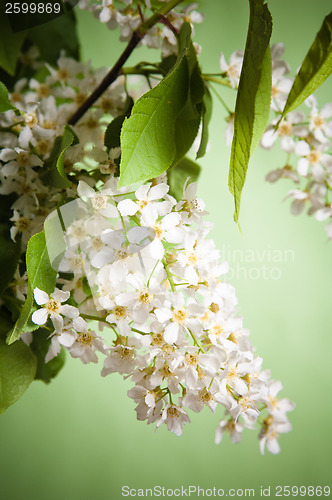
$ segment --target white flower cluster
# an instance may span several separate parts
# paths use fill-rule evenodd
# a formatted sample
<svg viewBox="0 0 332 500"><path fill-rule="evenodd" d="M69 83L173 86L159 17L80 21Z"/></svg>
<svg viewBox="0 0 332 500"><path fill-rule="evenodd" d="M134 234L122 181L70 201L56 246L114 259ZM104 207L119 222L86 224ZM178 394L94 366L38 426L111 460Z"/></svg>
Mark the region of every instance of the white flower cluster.
<svg viewBox="0 0 332 500"><path fill-rule="evenodd" d="M96 351L104 357L102 376L117 372L131 378L133 385L127 395L135 401L137 418L159 426L165 423L170 431L181 436L183 425L190 422L188 411L201 412L206 405L215 414L218 405L224 408L225 414L217 429L216 442L220 442L224 432L229 431L234 442L240 441L243 428L252 428L257 421L261 426L260 436L261 451L266 447L272 453L279 453L278 435L291 429L286 413L295 407L288 399L278 399L277 394L281 388L281 383L270 379L269 371L262 370L262 358L256 355L241 318L236 315L237 300L234 288L221 277L228 271L228 264L220 261L219 252L207 235L213 225L203 221L204 202L196 197L196 183L185 186L182 200L178 202L168 194L169 187L164 176L144 185L133 191L128 188L116 189L118 178L111 178L98 192L82 181L78 187L79 200L60 207L67 231L57 239L65 241L67 248L60 264L58 286L63 286L50 296L38 289L34 290L35 301L43 307L32 314L32 320L39 325L51 318L54 328L51 345L46 357L46 362L58 354L62 345L75 358L79 358L85 363L98 361ZM100 332L91 331L86 320L98 320ZM61 278L63 273L73 272L71 280ZM62 305L70 297L74 306Z"/></svg>
<svg viewBox="0 0 332 500"><path fill-rule="evenodd" d="M307 206L309 215L313 215L319 221L328 221L325 229L329 239L332 239L332 153L331 148L332 128L332 102L325 105L319 110L315 96L311 96L305 103L308 109L306 113L302 111L293 111L286 115L275 130L275 126L279 121L281 114L279 113L267 129L261 140L261 146L265 149L271 149L280 138L280 147L286 154L285 165L270 172L266 177L267 182L275 182L282 178L291 179L298 187L289 191L286 197L292 198L291 211L294 215L300 214Z"/></svg>
<svg viewBox="0 0 332 500"><path fill-rule="evenodd" d="M145 0L145 4L141 5L145 12L140 11L138 7L138 2L134 0L123 0L119 1L109 0L80 0L78 6L82 9L90 10L101 22L106 24L111 31L119 27L121 32L120 41L129 41L132 34L142 23L142 17L145 13L147 9L151 9L151 4L150 0ZM196 11L197 3L192 3L184 7L182 7L177 10L173 10L167 14L163 25L156 25L151 28L142 40L142 44L151 48L161 48L164 57L177 53L177 41L173 30L179 31L184 22L190 23L193 29L193 24L202 23L204 16ZM159 0L158 8L162 6L165 0ZM154 2L154 8L156 8L156 2Z"/></svg>
<svg viewBox="0 0 332 500"><path fill-rule="evenodd" d="M319 110L315 96L311 96L305 101L306 107L303 111L293 111L289 113L280 121L281 115L294 80L288 76L290 72L289 65L281 58L284 51L284 45L280 43L272 46L271 50L272 58L272 84L271 107L274 117L263 136L260 143L262 148L269 150L279 141L281 149L286 153L285 165L267 173L266 180L273 183L282 178L291 179L298 187L289 191L286 198L291 197L293 201L290 209L294 215L300 214L308 206L308 215L314 215L318 221L329 221L325 228L329 239L332 239L332 154L331 149L332 127L332 102L325 105ZM242 51L236 51L230 57L230 61L228 65L222 53L220 59L220 65L224 76L228 78L233 89L238 86L243 59ZM226 143L231 146L234 128L233 116L226 130Z"/></svg>
<svg viewBox="0 0 332 500"><path fill-rule="evenodd" d="M106 74L106 69L91 70L89 64L85 65L63 55L59 58L57 68L47 66L48 74L42 83L34 78L19 80L10 96L11 101L20 111L20 116L11 110L0 115L0 136L2 148L0 152L0 195L9 195L15 192L16 198L12 205L13 210L11 236L14 241L18 233L22 235L22 239L25 244L32 235L41 230L45 218L55 207L61 197L61 189L57 188L51 178L50 170L56 170L52 156L56 138L63 135L65 125L69 118L86 99L91 92ZM82 175L90 168L86 160L90 156L90 164L95 159L102 164L100 170L101 174L109 174L110 166L114 169L114 158L120 153L112 150L110 158L103 150L104 130L111 119L122 112L126 98L124 78L120 77L107 90L92 109L87 112L74 129L80 142L65 153L64 162L65 171L69 174ZM76 193L72 190L71 197L75 197Z"/></svg>

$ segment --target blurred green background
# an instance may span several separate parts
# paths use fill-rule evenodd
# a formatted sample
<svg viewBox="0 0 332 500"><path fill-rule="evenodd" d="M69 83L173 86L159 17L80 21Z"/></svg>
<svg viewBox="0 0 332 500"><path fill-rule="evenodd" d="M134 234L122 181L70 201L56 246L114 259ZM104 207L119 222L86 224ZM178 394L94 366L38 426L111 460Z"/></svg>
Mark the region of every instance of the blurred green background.
<svg viewBox="0 0 332 500"><path fill-rule="evenodd" d="M172 488L196 484L203 488L255 488L257 498L261 485L331 485L332 444L330 420L332 407L331 398L332 243L328 243L323 224L305 215L295 217L290 214L289 203L281 201L293 184L285 179L274 185L264 183L266 172L283 165L284 157L276 149L268 153L258 150L252 159L243 195L240 219L243 236L232 220L233 202L227 186L229 151L224 144L225 112L215 99L209 153L201 160L202 174L199 183L199 194L206 202L209 218L215 225L213 236L218 246L230 262L239 300L239 311L243 316L258 354L264 358L264 368L271 368L273 377L282 380L284 387L282 395L295 401L297 406L290 416L294 431L280 438L282 450L280 456L260 455L256 431L246 431L241 444L233 445L227 436L219 446L214 446L214 435L219 418L206 409L200 414L190 414L192 424L185 427L183 436L178 438L163 426L155 433L153 427L137 421L133 402L125 395L131 384L118 375L100 378L100 366L84 366L80 361L67 358L66 367L49 386L36 381L17 404L1 416L0 437L0 500L56 500L121 499L121 486L144 488L159 485ZM203 48L200 61L205 73L219 70L219 55L222 50L227 59L233 51L244 46L247 28L248 6L246 0L211 0L200 2L200 10L205 13L205 23L196 27L195 39ZM331 6L330 0L270 0L269 5L274 20L273 43L283 41L286 46L285 57L295 72ZM89 14L77 9L83 60L91 59L94 67L112 65L119 52L118 33L110 32ZM158 53L139 48L129 61L129 65L142 59L157 60ZM330 79L317 94L321 105L331 99L332 88ZM222 96L231 104L234 96L231 90L221 89ZM254 254L254 262L241 262L241 256L247 256L249 250ZM282 254L283 262L275 263L270 260L276 251Z"/></svg>

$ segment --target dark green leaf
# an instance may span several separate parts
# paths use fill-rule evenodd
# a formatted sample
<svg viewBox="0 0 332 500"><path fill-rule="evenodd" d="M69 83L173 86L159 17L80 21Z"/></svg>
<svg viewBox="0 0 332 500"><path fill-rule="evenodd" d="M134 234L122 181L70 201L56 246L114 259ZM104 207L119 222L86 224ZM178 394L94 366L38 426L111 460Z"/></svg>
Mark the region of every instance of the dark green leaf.
<svg viewBox="0 0 332 500"><path fill-rule="evenodd" d="M56 167L61 177L66 181L68 186L70 186L71 182L68 178L64 166L64 157L65 153L70 146L78 144L79 142L78 138L75 132L71 128L70 126L66 124L64 130L64 134L62 137L60 147L60 153L56 165Z"/></svg>
<svg viewBox="0 0 332 500"><path fill-rule="evenodd" d="M7 284L11 281L16 269L19 260L21 247L20 242L20 238L18 235L16 243L11 240L10 235L10 224L8 221L12 214L12 209L11 207L17 197L13 194L6 196L0 196L0 263L2 271L0 277L0 294L2 293Z"/></svg>
<svg viewBox="0 0 332 500"><path fill-rule="evenodd" d="M159 63L159 67L162 73L166 75L172 69L176 62L177 58L175 55L171 55L166 57Z"/></svg>
<svg viewBox="0 0 332 500"><path fill-rule="evenodd" d="M175 133L176 156L174 160L175 165L188 151L192 145L198 133L200 123L203 109L203 102L205 86L201 74L193 44L191 42L186 58L188 63L189 77L189 85L186 103L183 109L176 120Z"/></svg>
<svg viewBox="0 0 332 500"><path fill-rule="evenodd" d="M124 120L130 116L134 103L132 98L128 96L126 110L122 115L118 116L114 119L112 121L108 126L105 132L104 140L104 144L108 151L113 148L120 147L120 138L121 130Z"/></svg>
<svg viewBox="0 0 332 500"><path fill-rule="evenodd" d="M283 111L283 116L296 108L324 82L332 72L332 11L324 20L320 30L317 34L314 41L307 54L295 79Z"/></svg>
<svg viewBox="0 0 332 500"><path fill-rule="evenodd" d="M59 136L55 139L52 151L49 159L45 163L43 170L41 173L41 178L45 184L61 189L71 186L71 182L66 173L64 165L64 154L71 145L75 145L79 142L76 134L72 128L68 125L65 125L63 136Z"/></svg>
<svg viewBox="0 0 332 500"><path fill-rule="evenodd" d="M9 346L4 341L0 341L0 414L4 412L9 406L13 404L21 397L35 377L37 365L37 361L30 348L21 341Z"/></svg>
<svg viewBox="0 0 332 500"><path fill-rule="evenodd" d="M55 139L52 151L49 158L45 163L40 176L44 184L61 189L68 187L68 180L64 179L59 173L57 169L57 161L59 156L61 152L62 136L59 136Z"/></svg>
<svg viewBox="0 0 332 500"><path fill-rule="evenodd" d="M207 86L205 86L204 102L203 111L202 128L201 139L198 151L197 150L196 160L202 157L205 155L208 142L209 134L208 130L210 121L212 116L212 105L213 103L211 94Z"/></svg>
<svg viewBox="0 0 332 500"><path fill-rule="evenodd" d="M234 197L235 208L234 219L237 223L239 215L241 195L245 180L251 153L259 141L261 134L264 130L268 121L270 109L271 83L271 58L269 44L272 28L272 18L267 6L262 0L250 0L250 18L243 64L240 79L235 109L234 130L229 175L229 188Z"/></svg>
<svg viewBox="0 0 332 500"><path fill-rule="evenodd" d="M178 200L182 199L183 195L183 188L185 183L188 178L190 178L190 182L194 182L198 179L201 169L199 165L193 161L185 157L179 162L174 166L169 169L167 173L168 178L168 182L170 186L170 190L169 194L173 196Z"/></svg>
<svg viewBox="0 0 332 500"><path fill-rule="evenodd" d="M145 181L159 175L170 167L176 157L176 147L174 137L174 132L176 120L186 102L188 83L188 64L185 56L189 48L191 31L189 24L185 23L182 27L180 33L180 46L179 55L176 63L168 75L155 87L142 96L134 105L130 118L123 123L121 134L121 144L122 154L120 168L120 176L119 187L141 181Z"/></svg>
<svg viewBox="0 0 332 500"><path fill-rule="evenodd" d="M45 358L52 340L48 337L50 332L46 330L41 328L35 335L34 333L33 341L30 346L32 351L35 355L37 359L37 369L35 379L41 380L46 383L50 383L51 379L55 377L64 365L65 361L65 351L62 349L58 355L47 363L45 363Z"/></svg>
<svg viewBox="0 0 332 500"><path fill-rule="evenodd" d="M18 57L26 34L25 30L24 32L13 33L7 15L4 13L3 4L0 9L0 30L1 34L0 39L0 67L4 69L8 73L11 75L14 75Z"/></svg>
<svg viewBox="0 0 332 500"><path fill-rule="evenodd" d="M32 322L30 318L34 310L33 289L37 287L49 294L53 292L55 287L56 277L57 272L51 267L46 244L44 231L33 236L28 243L26 259L28 278L28 292L26 301L19 317L11 332L9 332L6 343L11 344L20 337L21 333L25 331L32 331L40 327Z"/></svg>
<svg viewBox="0 0 332 500"><path fill-rule="evenodd" d="M17 267L20 258L21 248L21 244L20 237L16 237L16 242L13 242L10 237L8 224L0 223L0 266L1 270L0 279L0 297L3 292L8 284L12 279Z"/></svg>
<svg viewBox="0 0 332 500"><path fill-rule="evenodd" d="M2 306L0 310L0 339L5 340L6 337L8 333L11 329L13 325L13 321L11 320L11 316L9 312L6 308L6 307Z"/></svg>
<svg viewBox="0 0 332 500"><path fill-rule="evenodd" d="M65 51L67 57L79 58L79 47L76 29L76 25L74 16L72 11L44 24L34 27L29 30L28 38L35 44L38 46L41 54L41 59L55 66L60 55L61 51Z"/></svg>

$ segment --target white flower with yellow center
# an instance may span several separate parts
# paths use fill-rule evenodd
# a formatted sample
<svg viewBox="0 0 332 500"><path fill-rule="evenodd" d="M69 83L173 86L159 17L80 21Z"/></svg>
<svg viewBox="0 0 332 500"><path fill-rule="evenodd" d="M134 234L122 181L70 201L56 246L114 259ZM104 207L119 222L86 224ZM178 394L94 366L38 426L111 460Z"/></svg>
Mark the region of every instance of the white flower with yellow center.
<svg viewBox="0 0 332 500"><path fill-rule="evenodd" d="M118 218L118 211L111 198L109 189L106 185L101 191L97 192L84 181L80 181L77 188L77 191L80 197L85 201L89 200L94 211L108 218Z"/></svg>
<svg viewBox="0 0 332 500"><path fill-rule="evenodd" d="M190 423L190 419L186 411L182 408L176 405L172 404L167 404L163 411L161 416L157 423L157 429L161 424L166 423L169 431L174 432L179 437L182 433L182 426L186 424L186 423Z"/></svg>
<svg viewBox="0 0 332 500"><path fill-rule="evenodd" d="M180 339L179 335L187 333L187 329L194 331L194 332L202 330L200 322L196 317L204 314L205 308L196 302L192 302L187 305L185 303L185 299L184 295L178 292L173 292L169 297L171 307L167 307L167 301L164 307L156 309L154 312L159 322L165 324L164 339L169 344L174 344Z"/></svg>
<svg viewBox="0 0 332 500"><path fill-rule="evenodd" d="M230 57L229 64L227 64L225 57L223 53L220 54L219 62L221 71L228 77L231 85L235 89L238 85L242 66L243 60L243 56L244 54L242 50L238 50L233 52Z"/></svg>
<svg viewBox="0 0 332 500"><path fill-rule="evenodd" d="M290 423L288 421L282 422L275 421L271 415L269 415L264 422L264 426L261 431L259 436L260 442L260 448L261 454L264 454L265 446L270 453L274 454L278 454L280 451L280 446L278 442L279 434L286 433L290 432L292 428Z"/></svg>
<svg viewBox="0 0 332 500"><path fill-rule="evenodd" d="M332 138L332 102L325 104L319 112L317 102L317 100L313 94L307 101L312 103L312 108L310 112L309 121L309 129L313 134L316 140L322 143L326 143L328 140L327 138Z"/></svg>
<svg viewBox="0 0 332 500"><path fill-rule="evenodd" d="M39 309L33 313L31 319L35 324L42 325L46 323L49 317L50 317L57 331L61 330L63 325L63 317L74 318L80 315L77 308L66 304L61 304L66 301L67 301L70 296L70 292L67 292L57 289L50 296L45 292L36 287L33 292L35 301L37 304L43 306L41 309Z"/></svg>
<svg viewBox="0 0 332 500"><path fill-rule="evenodd" d="M164 183L160 183L152 187L148 184L142 186L135 191L136 200L126 199L119 202L118 209L122 216L133 216L139 212L142 217L142 225L152 226L156 221L159 216L164 216L171 210L173 203L170 201L158 201L163 198L169 190L169 186Z"/></svg>

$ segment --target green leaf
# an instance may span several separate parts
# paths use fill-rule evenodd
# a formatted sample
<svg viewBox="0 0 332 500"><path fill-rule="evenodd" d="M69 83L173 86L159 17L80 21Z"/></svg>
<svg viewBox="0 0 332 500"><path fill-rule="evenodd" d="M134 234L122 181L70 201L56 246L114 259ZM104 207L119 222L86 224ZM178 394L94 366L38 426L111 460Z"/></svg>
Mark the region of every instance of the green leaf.
<svg viewBox="0 0 332 500"><path fill-rule="evenodd" d="M0 195L0 264L1 268L0 281L0 295L2 294L7 285L12 279L17 267L20 256L21 246L21 241L18 235L16 239L16 243L11 240L10 235L10 224L8 221L12 214L12 209L11 207L16 198L15 194L4 196Z"/></svg>
<svg viewBox="0 0 332 500"><path fill-rule="evenodd" d="M33 295L34 288L37 287L49 294L54 291L57 272L51 266L48 254L44 231L33 236L28 243L26 258L28 281L28 291L27 298L20 315L13 328L9 333L7 339L7 343L11 344L17 340L23 331L34 331L40 327L34 324L30 318L32 313L35 309Z"/></svg>
<svg viewBox="0 0 332 500"><path fill-rule="evenodd" d="M283 111L282 116L284 116L288 113L296 108L324 82L332 72L332 11L324 20L320 30L317 34L314 41L305 57L300 69L295 79Z"/></svg>
<svg viewBox="0 0 332 500"><path fill-rule="evenodd" d="M188 84L188 64L185 56L188 51L190 44L191 29L189 24L184 23L180 32L180 49L176 63L168 75L155 87L142 96L134 105L130 118L125 120L121 133L121 145L122 153L121 158L119 187L150 179L159 175L170 167L176 156L176 148L174 134L176 119L186 103Z"/></svg>
<svg viewBox="0 0 332 500"><path fill-rule="evenodd" d="M169 169L167 173L168 178L168 182L170 186L170 190L169 194L175 197L178 201L182 199L183 195L183 188L185 183L188 178L190 178L190 182L196 182L199 176L201 168L198 164L191 160L185 157L179 162L174 166Z"/></svg>
<svg viewBox="0 0 332 500"><path fill-rule="evenodd" d="M9 98L8 91L5 85L1 82L0 83L0 113L2 113L12 109L14 109L14 107L10 101Z"/></svg>
<svg viewBox="0 0 332 500"><path fill-rule="evenodd" d="M175 64L177 59L177 58L174 54L172 55L166 56L166 57L162 59L158 66L159 66L159 68L164 75L168 75L166 74L169 73Z"/></svg>
<svg viewBox="0 0 332 500"><path fill-rule="evenodd" d="M201 120L203 108L203 102L205 87L201 74L193 44L191 42L186 58L188 63L189 77L189 85L186 104L176 120L175 133L176 156L173 163L176 164L188 151L192 145L198 133L199 127Z"/></svg>
<svg viewBox="0 0 332 500"><path fill-rule="evenodd" d="M41 55L41 59L55 66L60 55L61 51L65 51L67 57L72 57L75 59L79 59L79 47L77 35L75 18L72 12L60 16L53 20L30 29L27 37L39 48Z"/></svg>
<svg viewBox="0 0 332 500"><path fill-rule="evenodd" d="M21 397L35 377L37 365L37 361L30 348L22 342L18 342L13 345L7 345L4 341L0 341L0 414L4 412L9 406L13 404Z"/></svg>
<svg viewBox="0 0 332 500"><path fill-rule="evenodd" d="M17 237L16 242L13 242L10 237L8 224L0 223L0 266L1 270L0 279L0 297L3 292L9 283L12 279L15 272L17 268L20 257L21 251L21 242L19 237Z"/></svg>
<svg viewBox="0 0 332 500"><path fill-rule="evenodd" d="M272 18L267 6L262 0L250 0L250 18L243 64L240 79L235 109L234 128L229 174L229 188L234 197L235 208L234 219L238 223L242 189L244 185L251 153L257 145L268 121L270 109L271 87L271 59L269 43L272 30Z"/></svg>
<svg viewBox="0 0 332 500"><path fill-rule="evenodd" d="M196 156L197 160L205 155L208 142L209 134L208 130L210 121L212 116L212 97L207 85L206 87L205 85L204 104L203 110L202 131L200 144Z"/></svg>
<svg viewBox="0 0 332 500"><path fill-rule="evenodd" d="M47 159L41 172L40 177L44 184L61 189L68 187L68 180L64 179L59 173L57 169L57 164L58 158L61 152L62 136L55 137L55 139L52 151L49 158Z"/></svg>
<svg viewBox="0 0 332 500"><path fill-rule="evenodd" d="M120 138L121 130L124 120L130 116L134 103L132 98L128 95L126 109L123 114L116 117L112 121L108 126L105 132L104 140L104 144L108 151L113 148L120 147Z"/></svg>
<svg viewBox="0 0 332 500"><path fill-rule="evenodd" d="M66 181L68 186L72 185L70 180L69 180L64 167L64 157L65 153L70 146L78 144L79 142L78 138L76 134L67 123L64 128L64 134L62 137L60 147L60 153L56 165L56 167L61 177Z"/></svg>
<svg viewBox="0 0 332 500"><path fill-rule="evenodd" d="M272 61L270 47L268 47L265 53L262 65L261 77L259 83L255 103L255 116L253 124L253 128L251 146L250 154L252 155L259 143L262 136L266 129L269 119L271 101L272 81Z"/></svg>
<svg viewBox="0 0 332 500"><path fill-rule="evenodd" d="M18 58L26 33L25 31L21 32L13 33L7 15L4 13L3 4L0 9L0 30L1 34L0 39L0 67L4 70L11 75L14 75Z"/></svg>
<svg viewBox="0 0 332 500"><path fill-rule="evenodd" d="M45 358L52 340L49 337L49 331L41 328L33 337L33 341L30 346L32 351L35 355L37 360L37 369L35 379L40 380L46 383L50 383L51 379L55 377L64 365L65 361L65 352L63 348L58 355L47 363L45 363Z"/></svg>
<svg viewBox="0 0 332 500"><path fill-rule="evenodd" d="M70 126L67 123L64 128L64 135L56 137L51 154L48 160L46 161L40 176L44 183L56 188L63 189L68 187L72 184L66 173L64 165L64 157L65 153L70 146L78 144L79 140L76 134Z"/></svg>
<svg viewBox="0 0 332 500"><path fill-rule="evenodd" d="M4 305L0 309L0 339L5 340L6 336L12 327L13 326L13 322L11 318L11 315Z"/></svg>

